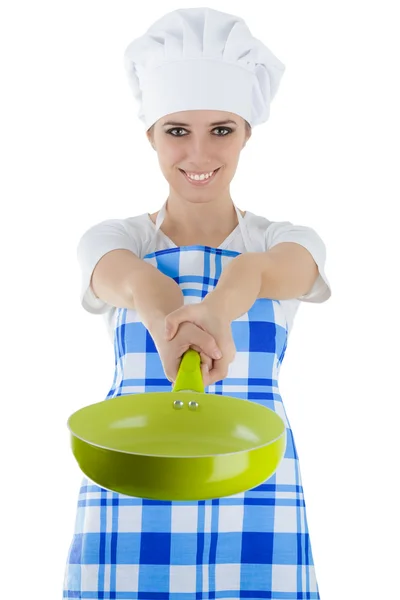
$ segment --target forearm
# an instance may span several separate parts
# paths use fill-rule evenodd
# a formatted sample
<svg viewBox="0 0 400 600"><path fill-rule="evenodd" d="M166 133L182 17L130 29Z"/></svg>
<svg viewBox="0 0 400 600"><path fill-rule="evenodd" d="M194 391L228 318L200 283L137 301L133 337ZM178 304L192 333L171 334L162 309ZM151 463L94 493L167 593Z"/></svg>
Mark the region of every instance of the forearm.
<svg viewBox="0 0 400 600"><path fill-rule="evenodd" d="M182 306L184 302L182 293L177 283L171 278L165 275L152 265L139 258L130 251L121 249L112 251L103 256L97 264L93 272L91 280L91 286L96 296L112 306L137 310L142 321L148 329L152 327L154 322Z"/></svg>
<svg viewBox="0 0 400 600"><path fill-rule="evenodd" d="M209 294L204 301L232 321L238 318L248 311L257 299L262 298L281 300L296 298L305 294L311 289L318 275L318 268L312 256L307 249L297 243L282 243L265 252L242 254L231 261L224 270L214 291Z"/></svg>
<svg viewBox="0 0 400 600"><path fill-rule="evenodd" d="M206 296L203 302L209 306L211 310L220 313L230 321L235 320L250 310L260 293L262 281L262 274L261 261L257 260L256 253L249 253L238 256L229 263L223 271L215 289Z"/></svg>
<svg viewBox="0 0 400 600"><path fill-rule="evenodd" d="M150 264L143 262L139 269L131 279L129 289L133 299L135 307L143 323L148 330L151 330L157 322L164 319L166 315L179 308L184 305L184 299L183 294L179 286L172 278L165 275Z"/></svg>

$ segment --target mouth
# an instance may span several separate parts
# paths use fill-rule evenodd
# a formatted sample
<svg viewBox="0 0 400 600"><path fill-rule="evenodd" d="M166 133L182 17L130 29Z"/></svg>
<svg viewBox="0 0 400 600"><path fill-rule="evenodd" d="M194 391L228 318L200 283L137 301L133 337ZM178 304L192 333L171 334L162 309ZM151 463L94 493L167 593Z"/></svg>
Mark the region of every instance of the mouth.
<svg viewBox="0 0 400 600"><path fill-rule="evenodd" d="M184 170L180 169L179 170L190 184L196 186L205 186L209 184L215 178L221 167L213 171L213 173L210 177L199 180L193 179L188 176Z"/></svg>

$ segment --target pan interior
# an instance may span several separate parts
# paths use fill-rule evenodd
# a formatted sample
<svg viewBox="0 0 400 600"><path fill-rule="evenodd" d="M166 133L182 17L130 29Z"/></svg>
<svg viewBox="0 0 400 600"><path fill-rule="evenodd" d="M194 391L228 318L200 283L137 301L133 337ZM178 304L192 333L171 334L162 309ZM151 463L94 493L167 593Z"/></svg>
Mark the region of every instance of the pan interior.
<svg viewBox="0 0 400 600"><path fill-rule="evenodd" d="M273 411L257 403L227 396L189 392L167 393L162 392L121 396L84 407L73 414L67 423L72 434L87 442L113 451L160 456L190 457L224 454L245 451L271 443L283 434L285 427L281 418ZM183 407L179 409L174 407L174 400L183 401ZM189 401L194 401L199 405L194 409L189 408Z"/></svg>

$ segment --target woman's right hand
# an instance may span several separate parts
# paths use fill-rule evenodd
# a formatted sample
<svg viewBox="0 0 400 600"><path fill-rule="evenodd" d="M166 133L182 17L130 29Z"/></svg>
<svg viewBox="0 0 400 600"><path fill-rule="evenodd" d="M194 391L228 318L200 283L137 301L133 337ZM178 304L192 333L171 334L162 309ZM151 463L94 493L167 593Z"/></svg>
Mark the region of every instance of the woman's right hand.
<svg viewBox="0 0 400 600"><path fill-rule="evenodd" d="M179 329L174 338L170 341L165 339L165 318L159 320L151 329L150 332L160 357L166 377L170 382L175 383L183 354L190 348L199 352L201 360L201 368L203 379L205 382L207 372L212 369L213 360L221 358L221 354L214 338L208 333L193 323L185 322L180 324Z"/></svg>

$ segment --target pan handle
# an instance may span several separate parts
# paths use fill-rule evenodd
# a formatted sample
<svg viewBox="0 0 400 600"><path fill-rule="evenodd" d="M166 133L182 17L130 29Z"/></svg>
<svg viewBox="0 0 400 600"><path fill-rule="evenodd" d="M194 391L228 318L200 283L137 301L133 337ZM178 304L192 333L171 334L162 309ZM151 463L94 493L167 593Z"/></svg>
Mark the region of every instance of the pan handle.
<svg viewBox="0 0 400 600"><path fill-rule="evenodd" d="M183 354L174 387L172 392L187 391L187 390L204 393L204 385L201 370L201 360L200 355L197 351L190 349Z"/></svg>

